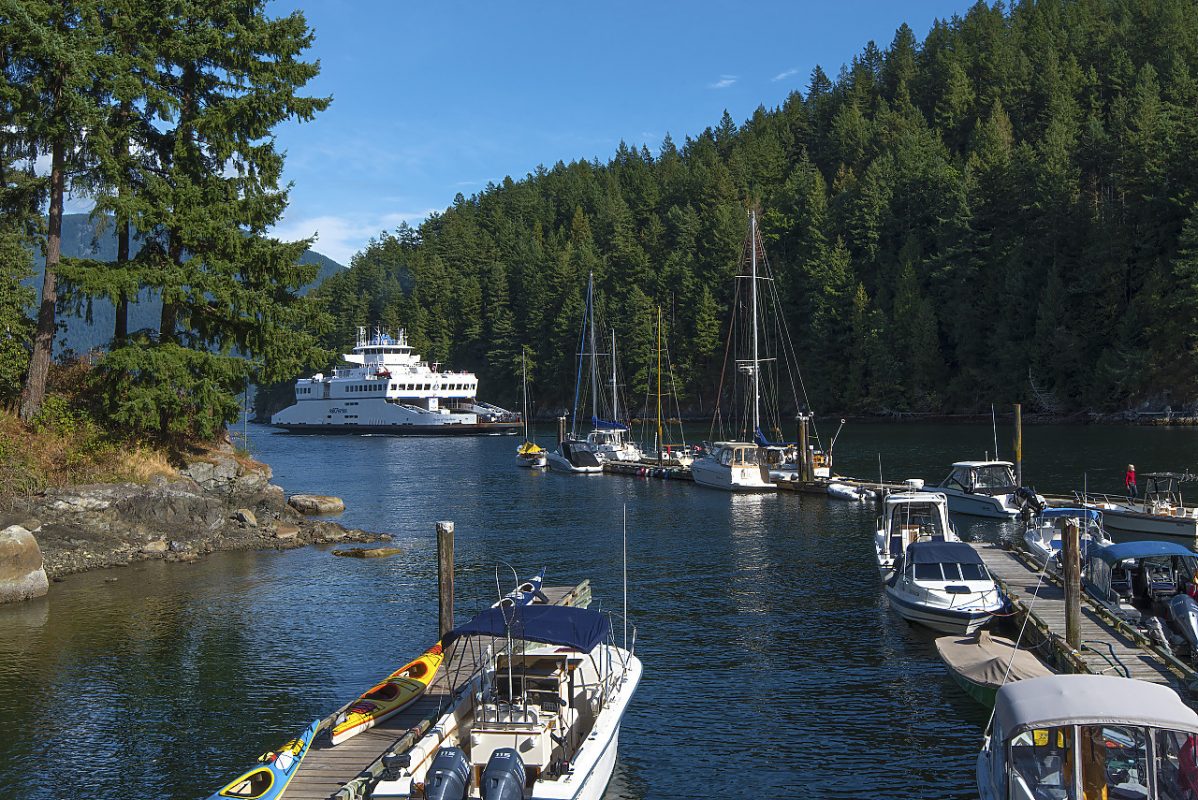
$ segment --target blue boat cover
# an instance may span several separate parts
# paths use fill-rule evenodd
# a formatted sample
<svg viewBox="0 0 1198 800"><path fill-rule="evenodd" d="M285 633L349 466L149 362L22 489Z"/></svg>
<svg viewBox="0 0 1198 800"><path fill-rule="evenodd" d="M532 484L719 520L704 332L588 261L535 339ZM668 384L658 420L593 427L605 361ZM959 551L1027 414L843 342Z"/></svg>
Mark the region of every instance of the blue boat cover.
<svg viewBox="0 0 1198 800"><path fill-rule="evenodd" d="M971 545L963 542L928 541L912 543L907 549L906 560L910 563L983 563L980 557Z"/></svg>
<svg viewBox="0 0 1198 800"><path fill-rule="evenodd" d="M1062 508L1046 508L1040 514L1041 518L1048 519L1083 517L1093 521L1097 521L1101 518L1101 514L1098 510L1094 509Z"/></svg>
<svg viewBox="0 0 1198 800"><path fill-rule="evenodd" d="M760 427L757 427L754 434L754 443L761 447L778 446L786 446L786 442L772 442L767 439Z"/></svg>
<svg viewBox="0 0 1198 800"><path fill-rule="evenodd" d="M592 416L592 426L596 429L612 429L625 430L627 426L621 423L601 419L596 416Z"/></svg>
<svg viewBox="0 0 1198 800"><path fill-rule="evenodd" d="M1109 545L1094 550L1093 554L1109 564L1114 564L1126 559L1132 559L1165 556L1178 556L1194 558L1198 558L1198 554L1191 550L1176 543L1160 541L1144 540L1146 541L1127 542Z"/></svg>
<svg viewBox="0 0 1198 800"><path fill-rule="evenodd" d="M454 629L443 638L443 646L447 648L457 639L468 636L482 636L505 637L510 634L514 639L568 647L586 653L612 636L610 617L598 611L573 607L545 605L531 605L506 608L498 607L487 609L465 624Z"/></svg>

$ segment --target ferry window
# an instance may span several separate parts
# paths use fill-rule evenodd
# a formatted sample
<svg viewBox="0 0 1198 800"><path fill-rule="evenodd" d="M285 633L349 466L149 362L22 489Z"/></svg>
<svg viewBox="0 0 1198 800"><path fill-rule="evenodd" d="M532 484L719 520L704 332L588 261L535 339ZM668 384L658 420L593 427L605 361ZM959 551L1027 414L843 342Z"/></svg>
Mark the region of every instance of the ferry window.
<svg viewBox="0 0 1198 800"><path fill-rule="evenodd" d="M1057 727L1024 732L1013 738L1009 744L1008 761L1008 798L1053 798L1059 800L1078 800L1073 778L1072 728L1068 727Z"/></svg>
<svg viewBox="0 0 1198 800"><path fill-rule="evenodd" d="M966 563L958 565L962 574L963 579L968 581L973 580L987 580L988 576L984 566L980 564Z"/></svg>
<svg viewBox="0 0 1198 800"><path fill-rule="evenodd" d="M922 563L916 563L914 574L916 580L943 580L943 575L940 569L940 565L935 563L928 564Z"/></svg>
<svg viewBox="0 0 1198 800"><path fill-rule="evenodd" d="M1154 732L1155 744L1154 750L1157 793L1162 800L1186 800L1198 795L1198 737L1178 731L1158 730Z"/></svg>

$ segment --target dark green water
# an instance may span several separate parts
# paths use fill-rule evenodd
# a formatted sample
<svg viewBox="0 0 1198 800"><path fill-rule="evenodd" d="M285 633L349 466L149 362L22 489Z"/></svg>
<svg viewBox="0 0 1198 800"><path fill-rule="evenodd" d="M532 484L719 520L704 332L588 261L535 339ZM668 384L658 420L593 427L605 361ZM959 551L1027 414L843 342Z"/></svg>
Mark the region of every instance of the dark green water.
<svg viewBox="0 0 1198 800"><path fill-rule="evenodd" d="M288 492L336 493L348 502L345 524L392 532L406 553L383 561L332 558L327 548L215 555L193 565L148 564L67 578L40 601L0 609L0 798L203 798L239 770L427 646L436 636L434 520L455 520L459 618L485 606L494 595L494 565L507 561L524 575L546 565L550 584L593 580L596 601L610 608L620 604L621 509L628 511L630 602L646 676L623 726L619 762L607 798L754 797L855 798L973 798L973 764L987 715L951 684L935 655L931 634L904 624L886 608L871 555L873 508L796 495L733 496L678 483L626 478L533 474L513 467L514 438L406 439L375 437L293 437L251 427L251 446ZM1042 491L1066 493L1088 479L1091 490L1117 490L1127 461L1144 471L1198 466L1198 429L1040 426L1025 429L1025 476ZM880 453L885 479L944 477L952 460L981 457L995 449L990 425L847 425L835 449L838 472L876 477ZM957 525L966 538L996 538L999 525L963 517ZM1010 431L999 427L999 455L1010 456ZM835 426L822 423L825 442Z"/></svg>

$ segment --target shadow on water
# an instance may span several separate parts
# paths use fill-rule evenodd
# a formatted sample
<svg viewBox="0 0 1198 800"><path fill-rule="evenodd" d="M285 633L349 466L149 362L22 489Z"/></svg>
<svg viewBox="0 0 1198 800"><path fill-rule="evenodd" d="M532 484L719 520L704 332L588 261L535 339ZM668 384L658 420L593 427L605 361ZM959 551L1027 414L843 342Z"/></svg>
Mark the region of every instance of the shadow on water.
<svg viewBox="0 0 1198 800"><path fill-rule="evenodd" d="M507 563L525 575L545 565L550 585L591 578L597 603L612 609L621 605L622 511L627 506L629 602L646 675L623 725L619 760L607 797L628 800L674 797L972 797L974 761L987 715L952 684L936 657L932 634L904 623L887 608L872 558L873 507L793 494L732 495L668 481L533 473L513 467L515 438L424 439L288 436L253 427L250 445L288 492L333 493L347 500L344 524L392 533L403 555L375 560L330 558L327 548L213 555L194 565L152 563L70 577L40 601L0 609L0 727L20 735L0 736L0 796L47 800L63 796L202 798L249 763L429 645L436 637L435 520L456 521L458 620L494 601L496 563ZM1198 443L1198 431L1050 426L1026 429L1025 474L1044 491L1068 492L1089 469L1091 483L1117 483L1124 464L1182 469ZM836 446L840 472L875 475L880 452L886 478L941 478L951 462L994 450L988 426L866 425L849 425ZM992 540L1009 531L989 521L956 518L963 539Z"/></svg>

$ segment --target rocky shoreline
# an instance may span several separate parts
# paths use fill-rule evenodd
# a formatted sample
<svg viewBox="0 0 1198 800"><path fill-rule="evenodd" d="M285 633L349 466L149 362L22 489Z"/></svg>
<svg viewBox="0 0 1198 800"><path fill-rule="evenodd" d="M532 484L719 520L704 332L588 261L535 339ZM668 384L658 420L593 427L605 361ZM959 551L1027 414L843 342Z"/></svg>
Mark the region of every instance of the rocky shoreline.
<svg viewBox="0 0 1198 800"><path fill-rule="evenodd" d="M107 484L46 489L36 494L17 497L0 514L0 529L15 550L28 541L21 531L30 533L39 549L46 576L50 582L74 573L155 559L190 563L211 552L258 549L289 549L316 543L347 542L375 542L391 538L385 534L346 528L331 520L305 516L290 505L281 487L270 483L270 467L240 456L227 443L192 460L172 478L157 478L149 484ZM5 601L4 575L0 575L0 603ZM18 592L6 599L26 599ZM23 558L30 559L27 546Z"/></svg>

